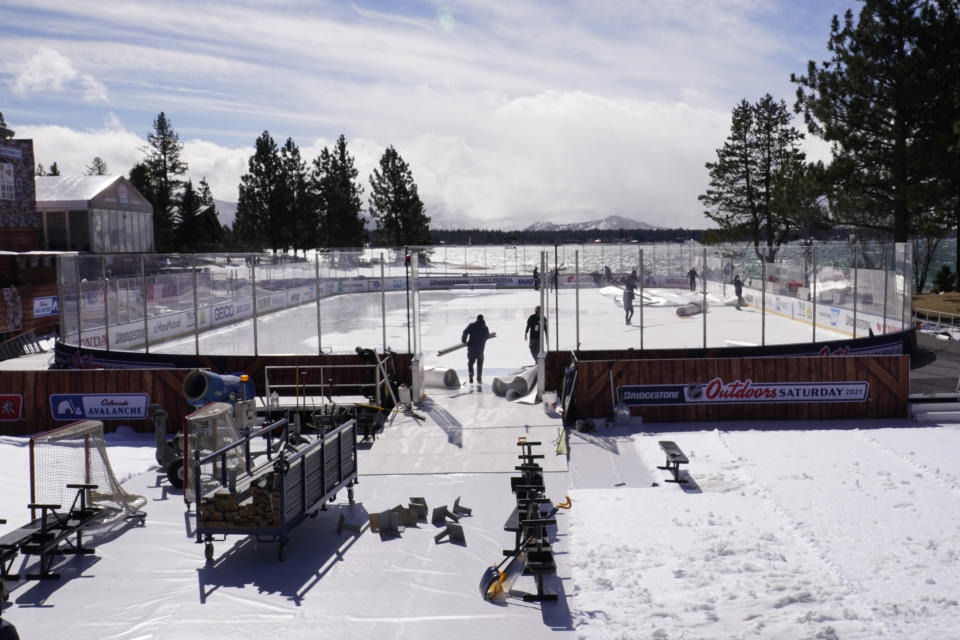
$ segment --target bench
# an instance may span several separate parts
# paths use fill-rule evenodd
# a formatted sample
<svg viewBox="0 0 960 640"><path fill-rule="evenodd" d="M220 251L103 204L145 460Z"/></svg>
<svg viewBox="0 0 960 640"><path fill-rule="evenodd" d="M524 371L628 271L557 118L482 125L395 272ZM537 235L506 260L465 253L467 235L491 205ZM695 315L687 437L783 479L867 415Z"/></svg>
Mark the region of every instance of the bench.
<svg viewBox="0 0 960 640"><path fill-rule="evenodd" d="M67 484L68 488L77 490L77 495L67 514L59 512L61 505L53 504L29 504L28 508L41 511L41 515L27 524L4 535L0 540L0 578L19 580L20 576L11 572L12 566L18 554L40 556L40 572L35 574L27 574L26 579L54 579L60 576L50 570L58 555L93 554L93 549L83 547L82 536L84 528L102 519L105 510L99 507L87 506L85 492L98 486L90 484ZM76 535L76 542L70 542L69 537Z"/></svg>
<svg viewBox="0 0 960 640"><path fill-rule="evenodd" d="M657 466L658 469L671 471L673 479L666 479L667 482L685 483L686 480L680 480L680 465L690 463L687 457L682 451L673 441L659 441L659 444L666 456L665 466Z"/></svg>
<svg viewBox="0 0 960 640"><path fill-rule="evenodd" d="M518 457L523 462L514 468L521 474L510 478L511 489L515 496L516 504L504 525L504 530L515 533L515 548L503 551L505 557L524 553L525 565L523 574L534 576L537 588L536 593L523 595L523 601L538 601L557 600L557 594L547 592L544 588L544 576L556 573L556 567L547 526L556 526L557 522L552 513L543 513L540 506L551 502L544 494L545 488L542 468L535 461L546 456L533 453L533 446L539 446L541 442L529 441L523 436L516 441L522 452Z"/></svg>

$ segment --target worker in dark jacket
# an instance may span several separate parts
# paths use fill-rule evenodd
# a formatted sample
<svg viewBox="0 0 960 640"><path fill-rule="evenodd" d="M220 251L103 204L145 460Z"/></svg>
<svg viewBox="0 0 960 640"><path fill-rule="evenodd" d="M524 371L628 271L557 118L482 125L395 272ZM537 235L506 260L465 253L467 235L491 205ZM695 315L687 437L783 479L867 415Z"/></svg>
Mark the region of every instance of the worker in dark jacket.
<svg viewBox="0 0 960 640"><path fill-rule="evenodd" d="M540 349L540 344L541 338L540 333L541 311L541 307L537 306L533 314L528 317L524 334L524 339L527 340L529 335L529 347L535 363L536 363ZM546 324L544 324L544 333L546 333Z"/></svg>
<svg viewBox="0 0 960 640"><path fill-rule="evenodd" d="M461 342L467 344L468 368L469 381L472 385L474 381L474 362L477 366L477 383L482 385L482 373L484 358L484 350L486 341L490 338L490 333L482 314L479 314L475 322L469 324L464 330L461 338Z"/></svg>

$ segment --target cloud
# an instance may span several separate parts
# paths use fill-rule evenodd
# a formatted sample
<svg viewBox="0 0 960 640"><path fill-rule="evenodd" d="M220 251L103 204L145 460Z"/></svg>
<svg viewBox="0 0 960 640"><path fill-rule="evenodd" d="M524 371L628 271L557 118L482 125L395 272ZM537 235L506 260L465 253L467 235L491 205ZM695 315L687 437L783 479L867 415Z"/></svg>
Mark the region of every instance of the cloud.
<svg viewBox="0 0 960 640"><path fill-rule="evenodd" d="M18 125L17 130L18 138L32 139L34 143L34 154L36 162L48 168L51 163L56 162L63 175L82 175L95 156L99 156L105 161L111 175L127 175L131 167L142 159L145 140L139 136L125 129L115 117L102 128L82 131L55 125Z"/></svg>
<svg viewBox="0 0 960 640"><path fill-rule="evenodd" d="M22 64L18 73L12 83L12 92L23 99L31 93L48 91L58 93L77 81L82 91L82 99L86 102L108 102L106 87L90 74L80 74L70 59L56 50L46 46L40 46L35 54Z"/></svg>
<svg viewBox="0 0 960 640"><path fill-rule="evenodd" d="M107 95L107 91L104 85L88 74L83 74L80 78L83 88L83 100L86 102L109 102Z"/></svg>
<svg viewBox="0 0 960 640"><path fill-rule="evenodd" d="M34 55L25 62L13 83L13 92L23 98L33 91L51 90L57 92L62 91L64 83L72 81L77 77L78 73L72 62L55 50L42 45Z"/></svg>
<svg viewBox="0 0 960 640"><path fill-rule="evenodd" d="M730 110L742 97L754 102L766 93L790 99L789 75L826 43L831 15L853 0L820 0L814 3L780 3L767 0L611 0L607 2L528 0L506 3L442 0L426 3L312 3L296 0L202 4L181 0L159 3L104 3L99 0L13 0L3 16L13 37L0 39L0 59L14 60L25 51L37 51L26 63L0 65L0 73L20 100L11 100L6 115L22 135L25 121L50 140L35 139L42 162L57 160L64 170L81 171L96 154L124 173L139 159L154 117L163 110L180 134L192 180L206 176L217 199L234 201L256 136L268 129L279 144L292 136L308 163L343 132L363 186L386 146L393 145L409 164L428 210L454 224L489 226L547 218L562 222L616 213L663 225L706 226L697 197L708 182L705 167L729 133ZM809 139L805 146L814 158L826 156L824 144Z"/></svg>

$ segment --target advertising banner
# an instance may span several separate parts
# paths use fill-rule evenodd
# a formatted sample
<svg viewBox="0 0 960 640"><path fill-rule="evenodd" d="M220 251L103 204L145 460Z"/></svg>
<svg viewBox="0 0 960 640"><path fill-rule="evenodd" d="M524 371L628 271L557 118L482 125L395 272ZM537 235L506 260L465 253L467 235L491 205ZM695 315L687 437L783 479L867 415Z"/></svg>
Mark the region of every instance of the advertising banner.
<svg viewBox="0 0 960 640"><path fill-rule="evenodd" d="M16 421L21 420L23 400L21 395L17 394L0 394L0 421Z"/></svg>
<svg viewBox="0 0 960 640"><path fill-rule="evenodd" d="M137 420L146 418L149 399L148 394L51 394L50 399L51 414L54 420L69 420L73 421L83 419L106 420Z"/></svg>
<svg viewBox="0 0 960 640"><path fill-rule="evenodd" d="M33 299L33 317L36 318L59 315L58 296L46 296L44 297L38 297Z"/></svg>
<svg viewBox="0 0 960 640"><path fill-rule="evenodd" d="M667 385L624 385L617 388L619 403L626 406L647 406L748 403L806 403L863 402L868 398L869 382L755 382L751 380L726 382L718 377L706 383Z"/></svg>

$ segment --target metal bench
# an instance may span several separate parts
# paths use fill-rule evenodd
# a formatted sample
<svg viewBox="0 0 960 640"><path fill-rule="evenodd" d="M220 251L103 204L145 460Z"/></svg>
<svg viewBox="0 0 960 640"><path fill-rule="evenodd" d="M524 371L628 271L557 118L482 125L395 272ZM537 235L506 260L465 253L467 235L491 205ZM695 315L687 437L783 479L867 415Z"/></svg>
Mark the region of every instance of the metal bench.
<svg viewBox="0 0 960 640"><path fill-rule="evenodd" d="M28 508L41 511L41 515L27 524L4 535L0 540L0 578L19 580L21 575L10 572L18 554L40 556L39 573L26 574L27 579L54 579L60 576L50 570L59 555L80 555L93 554L94 550L83 546L82 535L85 528L101 520L107 511L101 507L89 506L86 501L86 491L97 488L94 484L67 484L68 488L77 490L77 494L67 514L59 512L61 505L49 504L29 504ZM75 543L70 540L70 536L76 536Z"/></svg>
<svg viewBox="0 0 960 640"><path fill-rule="evenodd" d="M667 482L685 483L686 480L680 480L680 465L690 463L687 457L682 451L673 441L659 441L659 445L666 455L666 459L665 466L657 466L658 469L671 471L673 479L666 479Z"/></svg>

